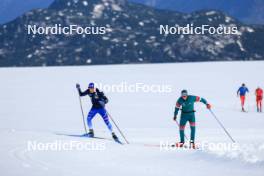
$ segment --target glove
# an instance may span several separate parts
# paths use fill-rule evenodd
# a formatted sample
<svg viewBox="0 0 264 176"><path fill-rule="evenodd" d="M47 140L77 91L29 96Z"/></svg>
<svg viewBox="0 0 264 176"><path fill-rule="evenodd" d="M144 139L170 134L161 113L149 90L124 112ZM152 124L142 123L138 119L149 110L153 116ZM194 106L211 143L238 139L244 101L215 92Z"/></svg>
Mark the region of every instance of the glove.
<svg viewBox="0 0 264 176"><path fill-rule="evenodd" d="M80 86L77 82L76 87L78 89L80 89Z"/></svg>
<svg viewBox="0 0 264 176"><path fill-rule="evenodd" d="M105 107L105 102L102 100L100 100L99 103L102 107Z"/></svg>
<svg viewBox="0 0 264 176"><path fill-rule="evenodd" d="M205 105L207 106L207 109L211 109L211 105L209 104Z"/></svg>
<svg viewBox="0 0 264 176"><path fill-rule="evenodd" d="M175 122L177 118L177 116L174 116L173 119Z"/></svg>

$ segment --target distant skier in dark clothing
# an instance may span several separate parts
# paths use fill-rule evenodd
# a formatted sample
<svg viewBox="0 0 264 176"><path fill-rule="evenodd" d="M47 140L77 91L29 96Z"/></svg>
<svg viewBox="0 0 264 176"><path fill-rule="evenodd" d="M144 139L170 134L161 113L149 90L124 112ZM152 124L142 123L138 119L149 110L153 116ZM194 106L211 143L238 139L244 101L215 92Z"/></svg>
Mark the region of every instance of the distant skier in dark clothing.
<svg viewBox="0 0 264 176"><path fill-rule="evenodd" d="M89 129L89 131L88 136L93 137L94 137L94 133L92 124L92 120L98 112L100 114L103 119L109 130L112 134L113 139L117 139L117 137L113 131L111 123L110 123L108 115L106 110L105 109L105 104L109 103L108 102L108 99L104 94L103 92L99 91L99 89L95 88L94 83L90 83L87 90L83 92L81 91L80 86L79 84L76 84L76 89L77 87L80 96L84 96L88 95L90 97L92 105L92 107L89 112L87 118L87 122Z"/></svg>
<svg viewBox="0 0 264 176"><path fill-rule="evenodd" d="M197 102L201 102L206 105L208 109L211 109L211 105L203 98L201 98L198 96L188 95L188 94L187 90L182 90L181 95L181 96L177 101L174 114L174 118L172 118L176 121L179 110L181 110L180 127L180 142L178 143L176 143L176 147L183 147L184 145L185 140L184 139L184 132L186 123L188 122L190 123L191 133L190 147L195 149L196 148L195 143L195 125L196 127L195 120L195 116L194 103Z"/></svg>
<svg viewBox="0 0 264 176"><path fill-rule="evenodd" d="M249 91L245 84L243 83L241 87L237 90L237 96L241 97L240 98L241 103L242 111L245 112L245 108L244 108L246 97L246 95Z"/></svg>

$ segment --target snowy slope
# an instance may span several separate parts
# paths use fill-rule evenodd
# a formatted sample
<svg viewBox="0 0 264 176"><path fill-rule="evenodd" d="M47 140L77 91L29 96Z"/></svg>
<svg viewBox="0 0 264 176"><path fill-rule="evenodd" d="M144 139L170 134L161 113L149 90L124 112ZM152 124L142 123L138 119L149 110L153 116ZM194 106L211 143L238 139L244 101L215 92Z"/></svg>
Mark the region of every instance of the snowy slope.
<svg viewBox="0 0 264 176"><path fill-rule="evenodd" d="M1 142L0 153L1 157L0 164L1 173L7 176L18 175L93 175L97 176L106 175L173 175L177 174L200 175L212 174L217 175L257 175L262 176L264 172L264 116L255 112L253 90L258 86L264 87L264 81L262 77L256 79L256 75L263 75L264 62L225 62L203 63L167 64L137 65L124 65L77 67L22 68L0 68L0 75L1 84L0 91L0 134ZM186 88L192 93L206 98L212 105L214 111L240 145L237 150L213 150L207 147L200 150L178 150L162 151L157 147L148 146L158 144L162 141L173 142L178 141L178 128L172 120L175 102L180 90ZM89 139L65 136L68 134L73 135L83 134L83 129L78 97L75 88L75 83L79 82L84 90L89 81L105 84L118 84L125 81L129 84L142 83L147 85L156 84L170 85L173 91L169 93L146 93L142 92L134 93L105 92L110 100L107 108L126 135L131 144L122 146L110 140ZM223 131L203 105L197 103L197 142L207 141L212 142L229 142ZM27 149L29 141L36 141L42 143L50 143L56 141L65 142L76 141L82 144L92 141L94 145L105 146L104 150L98 151L85 151L81 150L65 151L31 151ZM249 102L246 106L249 112L244 114L240 112L238 99L235 92L242 82L246 83L251 91ZM100 117L96 117L94 121L96 135L110 139L110 135L106 129ZM85 115L91 106L88 98L83 98Z"/></svg>

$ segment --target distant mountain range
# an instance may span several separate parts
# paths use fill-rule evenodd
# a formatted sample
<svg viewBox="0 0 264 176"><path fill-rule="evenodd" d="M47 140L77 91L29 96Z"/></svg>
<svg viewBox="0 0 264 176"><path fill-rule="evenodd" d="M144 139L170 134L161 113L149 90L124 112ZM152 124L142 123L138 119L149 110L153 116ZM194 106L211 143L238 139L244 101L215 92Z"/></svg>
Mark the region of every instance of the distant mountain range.
<svg viewBox="0 0 264 176"><path fill-rule="evenodd" d="M235 18L236 18L245 23L252 24L264 24L264 0L204 0L200 1L196 0L128 0L130 1L144 4L149 5L156 8L176 11L188 13L201 10L209 9L213 9L222 11ZM2 24L12 20L26 12L33 9L40 8L46 8L55 0L23 0L25 1L17 0L0 0L0 24Z"/></svg>
<svg viewBox="0 0 264 176"><path fill-rule="evenodd" d="M164 10L158 10L148 6L133 3L122 0L56 0L46 9L39 9L28 12L11 22L0 26L0 66L27 66L80 65L103 64L144 63L180 62L195 61L241 60L259 60L264 58L264 26L258 25L245 25L220 11L200 11L188 14ZM191 23L194 27L204 24L208 24L211 26L217 26L221 25L227 27L238 26L238 35L213 35L209 34L201 35L160 35L159 29L160 25L179 26L184 26ZM43 35L34 34L27 35L27 25L35 25L44 27L57 25L68 26L74 24L81 26L105 26L107 30L106 34L100 35L55 35L51 34Z"/></svg>

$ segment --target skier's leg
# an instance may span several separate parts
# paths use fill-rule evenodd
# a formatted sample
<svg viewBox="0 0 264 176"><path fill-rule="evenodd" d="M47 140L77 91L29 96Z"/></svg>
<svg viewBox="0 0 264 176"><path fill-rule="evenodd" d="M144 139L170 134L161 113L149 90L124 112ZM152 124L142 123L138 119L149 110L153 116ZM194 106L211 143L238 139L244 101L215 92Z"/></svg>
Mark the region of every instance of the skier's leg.
<svg viewBox="0 0 264 176"><path fill-rule="evenodd" d="M179 131L180 133L180 142L183 143L185 142L185 137L184 139L185 135L184 134L185 126L188 120L188 118L183 115L182 114L180 121L180 127Z"/></svg>
<svg viewBox="0 0 264 176"><path fill-rule="evenodd" d="M240 96L241 104L242 110L244 111L245 97L246 96Z"/></svg>
<svg viewBox="0 0 264 176"><path fill-rule="evenodd" d="M260 102L257 97L257 112L261 111L260 110Z"/></svg>
<svg viewBox="0 0 264 176"><path fill-rule="evenodd" d="M245 96L241 96L242 99L241 103L243 108L244 108L245 100Z"/></svg>
<svg viewBox="0 0 264 176"><path fill-rule="evenodd" d="M92 120L97 113L97 110L93 108L89 111L87 118L87 121L88 127L90 131L93 129L92 122Z"/></svg>
<svg viewBox="0 0 264 176"><path fill-rule="evenodd" d="M107 127L112 134L113 131L112 126L109 120L108 114L107 113L105 109L103 108L102 107L99 111L99 113L102 117Z"/></svg>
<svg viewBox="0 0 264 176"><path fill-rule="evenodd" d="M243 108L242 97L243 96L240 96L240 100L241 108Z"/></svg>
<svg viewBox="0 0 264 176"><path fill-rule="evenodd" d="M191 132L191 137L190 138L191 142L194 142L195 140L195 133L196 129L195 125L196 127L195 120L195 115L192 115L192 118L191 116L189 120Z"/></svg>
<svg viewBox="0 0 264 176"><path fill-rule="evenodd" d="M260 112L262 112L262 100L260 100L259 103L260 108Z"/></svg>

